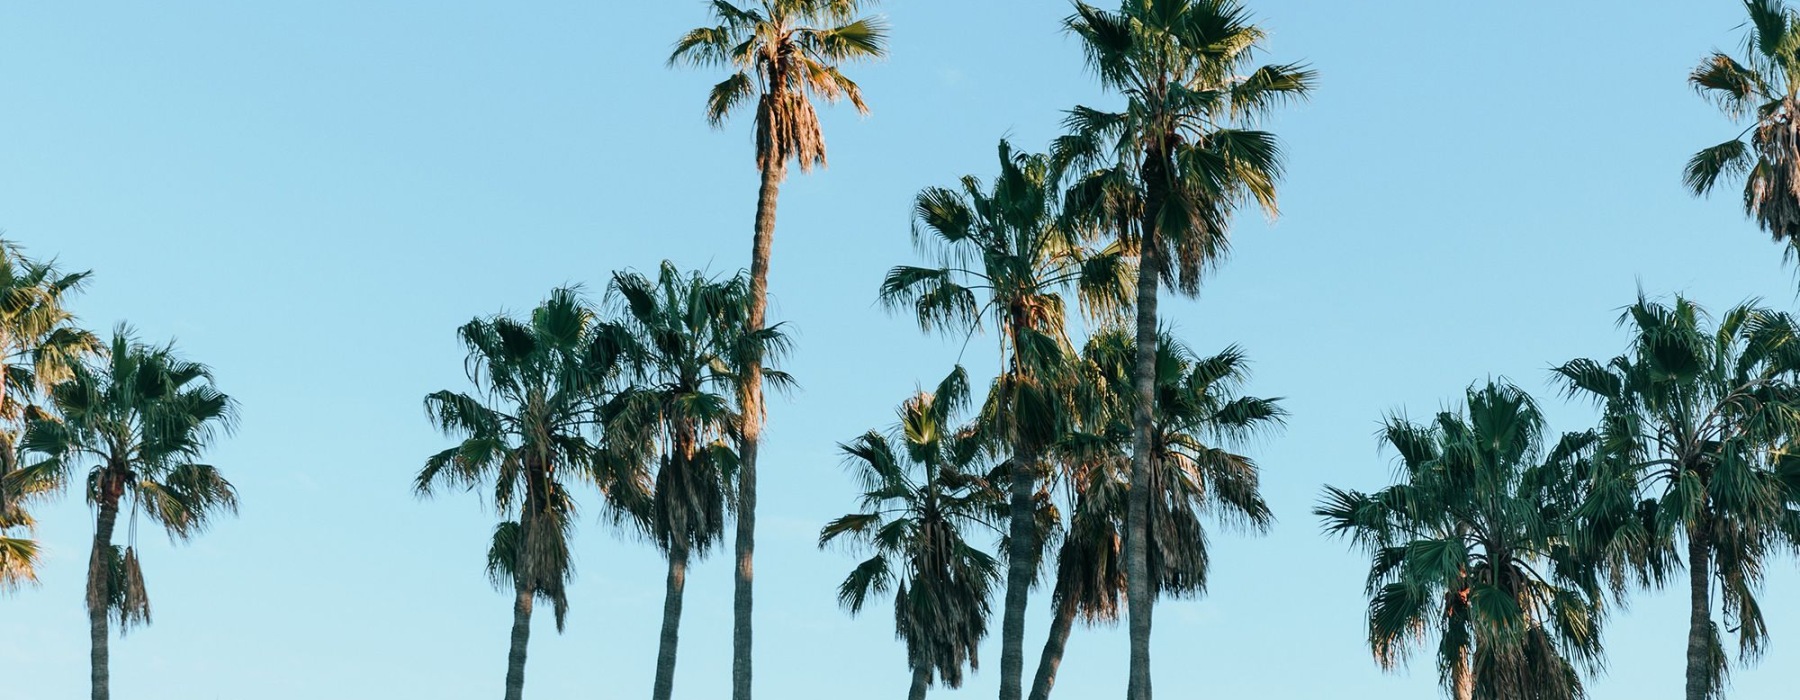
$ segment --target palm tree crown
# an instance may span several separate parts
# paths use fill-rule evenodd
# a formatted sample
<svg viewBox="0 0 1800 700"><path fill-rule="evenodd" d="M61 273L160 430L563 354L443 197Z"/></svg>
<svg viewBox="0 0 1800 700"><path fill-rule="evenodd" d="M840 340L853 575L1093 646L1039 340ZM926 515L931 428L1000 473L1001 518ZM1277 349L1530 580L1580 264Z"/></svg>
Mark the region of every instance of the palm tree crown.
<svg viewBox="0 0 1800 700"><path fill-rule="evenodd" d="M746 8L721 0L712 0L711 7L718 25L693 29L679 40L668 61L731 68L732 74L712 88L706 103L707 120L716 126L752 98L756 100L755 127L757 168L764 171L783 169L789 161L797 162L804 172L826 163L825 142L811 100L815 96L830 102L846 99L860 112L868 113L859 86L840 71L841 63L876 59L885 55L886 24L878 18L856 18L862 3L855 0L762 0Z"/></svg>
<svg viewBox="0 0 1800 700"><path fill-rule="evenodd" d="M1260 491L1260 468L1253 459L1229 448L1280 429L1287 415L1278 398L1248 397L1240 393L1249 376L1249 358L1235 345L1211 356L1200 356L1166 333L1158 343L1155 423L1152 433L1150 516L1148 546L1150 579L1157 582L1156 595L1192 596L1205 592L1209 569L1205 521L1210 518L1228 526L1243 526L1260 533L1274 523L1273 516ZM1073 433L1065 449L1077 483L1100 487L1077 496L1123 524L1126 508L1116 484L1129 476L1120 470L1129 464L1132 393L1130 386L1135 350L1130 332L1109 327L1090 339L1083 356L1097 370L1105 388L1103 420L1094 421L1094 430Z"/></svg>
<svg viewBox="0 0 1800 700"><path fill-rule="evenodd" d="M1709 194L1722 180L1744 180L1742 202L1745 212L1779 243L1800 244L1800 136L1794 120L1800 116L1800 83L1793 79L1800 71L1800 15L1780 0L1746 0L1744 4L1749 20L1742 60L1714 50L1689 75L1689 84L1733 120L1751 119L1750 125L1735 138L1697 152L1688 162L1684 175L1685 182L1695 195Z"/></svg>
<svg viewBox="0 0 1800 700"><path fill-rule="evenodd" d="M853 612L860 612L871 596L895 591L896 634L905 644L913 681L911 699L922 698L933 678L952 689L961 686L964 666L979 668L978 647L987 630L990 592L1000 575L997 560L968 543L966 528L986 525L986 516L994 510L994 495L970 469L981 453L980 439L969 430L958 431L951 425L958 410L968 402L967 376L959 368L944 379L933 392L921 392L901 405L897 447L889 437L873 430L840 447L863 489L861 511L835 519L820 531L820 548L844 538L872 552L839 586L839 601Z"/></svg>
<svg viewBox="0 0 1800 700"><path fill-rule="evenodd" d="M779 359L788 343L779 325L747 335L742 321L747 312L746 284L742 276L720 281L681 271L665 261L655 279L628 272L615 273L610 293L624 313L619 328L626 341L632 382L605 407L612 451L656 466L654 495L649 506L650 534L659 547L704 556L720 537L727 505L728 483L724 477L734 465L729 440L738 430L739 418L731 399L744 375L743 358ZM764 379L779 386L792 384L787 374L764 366Z"/></svg>
<svg viewBox="0 0 1800 700"><path fill-rule="evenodd" d="M1569 434L1545 450L1544 421L1533 399L1508 383L1469 388L1462 412L1444 411L1426 425L1391 417L1381 436L1401 457L1400 483L1372 494L1327 487L1324 502L1315 510L1331 533L1346 535L1373 555L1367 586L1369 643L1378 663L1389 669L1401 664L1409 648L1428 634L1438 635L1437 663L1444 686L1459 700L1517 698L1570 699L1582 697L1581 673L1597 671L1601 663L1599 629L1605 591L1596 568L1579 556L1570 539L1580 476L1590 472L1589 458L1599 439L1592 433Z"/></svg>
<svg viewBox="0 0 1800 700"><path fill-rule="evenodd" d="M1275 107L1310 93L1315 74L1300 64L1274 64L1250 68L1265 34L1235 0L1125 0L1115 13L1078 2L1066 26L1081 39L1090 66L1104 84L1125 96L1125 109L1112 112L1079 105L1066 118L1070 133L1057 139L1054 151L1059 167L1076 167L1079 180L1071 193L1072 214L1084 214L1115 228L1124 240L1151 242L1152 270L1190 293L1198 288L1201 270L1226 252L1229 215L1246 196L1273 214L1277 211L1275 187L1281 176L1281 152L1273 134L1248 127Z"/></svg>
<svg viewBox="0 0 1800 700"><path fill-rule="evenodd" d="M17 456L18 437L29 419L49 418L37 402L50 387L68 377L72 367L84 357L100 350L100 341L90 333L75 326L65 300L81 287L89 274L60 272L54 264L27 259L14 243L0 239L0 592L35 580L38 546L33 538L7 536L8 531L24 530L27 536L35 524L23 505L25 500L43 493L42 484L32 485L8 476L18 469Z"/></svg>

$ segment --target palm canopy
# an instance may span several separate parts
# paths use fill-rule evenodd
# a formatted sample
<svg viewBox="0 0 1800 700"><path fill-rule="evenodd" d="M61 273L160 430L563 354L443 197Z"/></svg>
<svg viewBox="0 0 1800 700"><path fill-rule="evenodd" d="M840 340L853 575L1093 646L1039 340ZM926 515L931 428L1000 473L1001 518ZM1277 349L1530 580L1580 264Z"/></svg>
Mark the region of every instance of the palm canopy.
<svg viewBox="0 0 1800 700"><path fill-rule="evenodd" d="M841 64L884 57L888 31L880 18L856 16L864 3L857 0L760 0L744 7L722 0L709 3L718 24L689 31L677 43L668 62L728 67L733 73L712 88L706 103L707 120L716 126L752 99L756 100L755 127L757 168L766 171L783 168L793 160L805 171L826 164L825 144L811 97L833 102L846 98L859 112L868 113L859 86L841 71Z"/></svg>
<svg viewBox="0 0 1800 700"><path fill-rule="evenodd" d="M618 327L625 341L630 384L608 403L603 413L609 432L609 451L637 464L657 465L653 495L646 512L652 537L665 552L679 547L702 557L720 538L729 498L729 474L736 461L730 444L740 425L733 397L746 373L742 365L749 358L775 362L785 353L789 344L779 324L752 332L744 328L749 303L746 280L741 275L725 280L710 279L699 273L684 273L665 261L654 279L632 272L616 272L608 294L622 312ZM791 386L791 377L773 368L763 367L764 380L778 387Z"/></svg>
<svg viewBox="0 0 1800 700"><path fill-rule="evenodd" d="M66 300L83 286L90 273L64 273L52 262L40 262L25 257L17 245L0 239L0 383L0 421L15 427L24 421L32 400L56 383L67 378L81 359L102 349L98 337L74 325L75 318L66 305Z"/></svg>
<svg viewBox="0 0 1800 700"><path fill-rule="evenodd" d="M438 391L425 398L426 413L440 430L462 441L430 457L414 481L419 495L430 495L443 488L491 488L491 504L502 517L489 552L489 574L498 588L510 585L551 603L559 630L568 611L565 585L572 575L567 541L577 512L570 484L587 482L600 488L607 513L616 515L642 500L643 475L605 458L597 440L599 404L610 396L620 372L623 342L616 328L601 322L576 289L560 287L523 319L500 315L472 320L456 331L468 353L465 367L475 392Z"/></svg>
<svg viewBox="0 0 1800 700"><path fill-rule="evenodd" d="M1746 304L1732 308L1709 330L1704 310L1680 296L1667 304L1640 298L1619 320L1633 335L1628 351L1610 360L1576 359L1554 370L1570 396L1590 398L1602 408L1601 435L1606 456L1594 478L1593 494L1581 511L1585 528L1619 580L1659 585L1680 563L1677 546L1684 539L1695 603L1689 677L1709 694L1722 690L1727 663L1712 616L1710 582L1717 580L1719 601L1746 657L1758 654L1768 634L1756 594L1766 558L1800 532L1800 515L1794 508L1800 470L1787 451L1800 432L1800 327L1790 315Z"/></svg>
<svg viewBox="0 0 1800 700"><path fill-rule="evenodd" d="M1054 437L1059 420L1057 379L1068 366L1069 346L1065 292L1075 291L1085 312L1095 319L1115 317L1125 306L1130 293L1132 268L1116 246L1097 251L1086 248L1076 228L1064 224L1059 214L1057 184L1047 156L1016 151L1003 139L998 146L1000 172L990 187L974 176L964 176L957 188L931 187L919 193L914 203L914 243L936 259L936 267L898 265L886 275L878 296L890 310L911 309L921 329L973 333L990 321L999 332L1001 353L1008 367L996 383L986 412L999 440L1012 447L1025 440L1040 448Z"/></svg>
<svg viewBox="0 0 1800 700"><path fill-rule="evenodd" d="M152 346L136 340L128 327L116 329L103 359L68 366L66 380L51 388L48 399L59 419L39 418L30 422L20 446L43 458L8 476L20 490L63 485L83 470L86 500L98 509L102 523L89 579L88 602L91 611L107 610L121 626L149 622L150 610L134 545L120 549L110 543L111 517L125 511L134 521L139 515L162 527L172 540L186 540L204 531L218 512L236 512L236 491L214 466L198 461L215 438L235 425L237 404L214 386L210 368L178 356L172 345Z"/></svg>
<svg viewBox="0 0 1800 700"><path fill-rule="evenodd" d="M820 548L842 540L872 555L855 567L839 588L839 601L853 612L860 612L871 596L895 592L896 635L906 644L909 668L929 681L932 676L951 689L962 685L965 667L979 668L978 647L987 630L990 593L999 579L999 562L967 541L968 528L990 527L988 517L996 509L996 496L971 469L981 459L979 442L970 429L958 430L952 421L968 401L967 377L959 366L931 392L920 392L902 404L894 436L872 431L840 446L847 465L863 489L860 511L833 520L820 531Z"/></svg>
<svg viewBox="0 0 1800 700"><path fill-rule="evenodd" d="M1604 590L1597 569L1580 557L1570 539L1581 476L1589 473L1597 436L1591 433L1568 434L1547 447L1544 419L1530 396L1504 381L1469 387L1462 410L1440 412L1430 423L1414 423L1395 415L1380 435L1400 455L1399 483L1371 494L1329 487L1314 513L1324 519L1326 531L1348 537L1370 553L1368 641L1378 663L1389 669L1401 665L1411 648L1432 634L1440 638L1436 653L1441 680L1456 698L1582 698L1581 674L1596 672L1601 664L1600 627Z"/></svg>
<svg viewBox="0 0 1800 700"><path fill-rule="evenodd" d="M1245 199L1254 200L1272 215L1277 211L1275 186L1282 172L1280 149L1274 135L1250 127L1277 106L1308 95L1316 75L1301 64L1274 64L1251 67L1265 34L1236 0L1124 0L1114 13L1078 1L1065 26L1080 38L1090 67L1105 85L1126 97L1125 109L1113 112L1080 105L1069 112L1065 124L1070 133L1057 139L1053 151L1058 168L1073 168L1078 179L1069 194L1071 214L1116 231L1122 239L1135 244L1151 233L1153 270L1188 293L1197 290L1202 270L1226 252L1229 214Z"/></svg>
<svg viewBox="0 0 1800 700"><path fill-rule="evenodd" d="M1248 378L1249 358L1235 345L1213 356L1200 356L1165 332L1157 347L1155 421L1152 433L1149 557L1150 579L1157 582L1156 595L1192 596L1204 592L1210 563L1205 522L1210 519L1229 526L1264 531L1274 522L1272 513L1260 493L1260 469L1253 459L1230 449L1280 428L1287 414L1277 399L1241 395ZM1089 530L1104 543L1109 530L1123 529L1129 483L1132 402L1131 380L1136 349L1130 332L1116 327L1103 330L1092 337L1082 352L1103 387L1101 416L1089 428L1072 432L1055 450L1067 473L1075 505L1068 543ZM1096 618L1109 614L1106 596L1089 593ZM1085 511L1092 511L1086 528L1079 522ZM1111 556L1104 556L1107 566L1116 565Z"/></svg>
<svg viewBox="0 0 1800 700"><path fill-rule="evenodd" d="M991 187L975 176L964 176L955 188L929 187L915 197L913 239L917 246L937 261L936 267L896 266L884 278L879 297L892 310L911 308L922 330L973 331L990 315L996 328L1025 330L1066 342L1064 291L1077 291L1083 310L1100 317L1120 312L1129 301L1131 269L1116 247L1093 251L1085 247L1081 230L1060 219L1058 184L1048 156L1018 151L1004 138L997 147L1000 170Z"/></svg>
<svg viewBox="0 0 1800 700"><path fill-rule="evenodd" d="M1776 241L1795 245L1800 240L1800 134L1795 131L1794 119L1800 116L1800 84L1793 79L1800 74L1800 15L1781 0L1747 0L1743 3L1749 19L1741 59L1717 50L1707 55L1689 75L1689 84L1735 122L1750 119L1750 124L1735 138L1697 152L1687 163L1683 179L1695 195L1709 194L1723 180L1743 180L1742 207Z"/></svg>
<svg viewBox="0 0 1800 700"><path fill-rule="evenodd" d="M34 580L38 548L32 538L5 536L14 529L30 530L35 524L21 502L39 493L13 491L6 476L17 468L17 437L29 418L48 417L36 403L51 386L68 377L71 368L84 357L100 350L100 342L90 333L75 326L73 316L66 305L66 299L81 288L88 273L63 273L51 262L39 262L26 257L15 243L0 239L0 591Z"/></svg>

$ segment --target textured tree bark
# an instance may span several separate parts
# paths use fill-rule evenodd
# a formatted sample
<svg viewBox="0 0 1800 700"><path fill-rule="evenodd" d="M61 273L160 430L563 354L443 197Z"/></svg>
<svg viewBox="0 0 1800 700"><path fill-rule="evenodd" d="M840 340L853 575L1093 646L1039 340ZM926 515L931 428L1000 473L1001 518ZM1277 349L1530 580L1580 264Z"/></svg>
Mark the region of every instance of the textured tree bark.
<svg viewBox="0 0 1800 700"><path fill-rule="evenodd" d="M689 555L686 547L679 545L670 549L664 612L653 692L653 700L667 700L671 697L678 642L678 635L685 583L685 575Z"/></svg>
<svg viewBox="0 0 1800 700"><path fill-rule="evenodd" d="M111 596L110 588L112 558L111 551L111 538L114 532L118 510L118 497L108 477L103 475L101 479L102 500L99 506L88 579L87 603L91 638L91 700L106 700L110 697L109 676L109 637L107 604Z"/></svg>
<svg viewBox="0 0 1800 700"><path fill-rule="evenodd" d="M521 700L530 631L530 621L533 609L533 591L522 579L515 583L515 596L514 617L511 632L505 688L505 700Z"/></svg>
<svg viewBox="0 0 1800 700"><path fill-rule="evenodd" d="M1687 643L1686 700L1708 700L1715 682L1712 655L1713 636L1710 601L1710 539L1705 532L1708 524L1702 516L1701 521L1694 524L1689 533L1688 569L1690 580L1690 626Z"/></svg>
<svg viewBox="0 0 1800 700"><path fill-rule="evenodd" d="M1054 617L1044 647L1028 700L1048 700L1071 632L1075 615L1075 605L1065 603L1057 605Z"/></svg>
<svg viewBox="0 0 1800 700"><path fill-rule="evenodd" d="M1136 398L1132 417L1133 441L1125 543L1126 548L1127 604L1130 660L1127 700L1151 700L1149 647L1151 635L1154 584L1149 580L1147 538L1151 471L1149 462L1154 414L1155 359L1157 354L1157 309L1161 262L1158 253L1158 213L1163 202L1161 178L1167 173L1161 154L1153 152L1147 157L1143 176L1147 185L1144 217L1142 226L1136 296L1136 355L1133 382Z"/></svg>
<svg viewBox="0 0 1800 700"><path fill-rule="evenodd" d="M1452 681L1452 691L1454 700L1474 700L1474 679L1470 661L1465 661L1463 666L1454 670L1455 676Z"/></svg>
<svg viewBox="0 0 1800 700"><path fill-rule="evenodd" d="M908 700L924 700L929 685L930 675L930 670L929 666L921 664L914 667L908 696Z"/></svg>
<svg viewBox="0 0 1800 700"><path fill-rule="evenodd" d="M739 445L738 501L736 517L732 683L734 700L750 700L752 695L753 595L757 458L764 415L761 357L751 363L741 389L740 406L744 424ZM762 171L756 215L750 271L750 295L749 331L755 332L765 328L767 281L780 185L785 175L785 164L777 163Z"/></svg>
<svg viewBox="0 0 1800 700"><path fill-rule="evenodd" d="M1000 700L1020 700L1022 691L1024 627L1030 587L1037 564L1037 541L1032 499L1035 482L1036 455L1022 448L1016 455L1009 490L1009 542L1007 583L1003 613Z"/></svg>

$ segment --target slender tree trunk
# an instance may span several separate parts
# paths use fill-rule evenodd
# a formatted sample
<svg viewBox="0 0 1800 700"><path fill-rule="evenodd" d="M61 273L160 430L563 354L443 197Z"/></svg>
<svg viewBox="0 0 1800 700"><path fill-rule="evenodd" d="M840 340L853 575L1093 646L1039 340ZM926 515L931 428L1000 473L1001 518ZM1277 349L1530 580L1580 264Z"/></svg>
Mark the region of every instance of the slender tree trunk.
<svg viewBox="0 0 1800 700"><path fill-rule="evenodd" d="M1051 627L1043 649L1040 661L1028 700L1048 700L1072 629L1076 610L1073 604L1063 603L1057 605Z"/></svg>
<svg viewBox="0 0 1800 700"><path fill-rule="evenodd" d="M1010 486L1008 571L1003 613L1000 700L1019 700L1022 692L1023 654L1025 618L1030 586L1037 566L1038 548L1032 497L1035 485L1036 457L1032 450L1023 447L1015 454Z"/></svg>
<svg viewBox="0 0 1800 700"><path fill-rule="evenodd" d="M908 695L908 700L924 700L928 689L931 674L929 665L923 664L917 664L914 668Z"/></svg>
<svg viewBox="0 0 1800 700"><path fill-rule="evenodd" d="M665 604L652 700L667 700L671 697L673 678L677 654L678 635L689 554L685 545L678 545L670 549L668 568Z"/></svg>
<svg viewBox="0 0 1800 700"><path fill-rule="evenodd" d="M1714 635L1712 624L1710 601L1710 538L1707 533L1707 522L1703 516L1689 531L1688 569L1690 580L1690 626L1687 643L1686 700L1708 700L1717 682L1713 655Z"/></svg>
<svg viewBox="0 0 1800 700"><path fill-rule="evenodd" d="M511 632L505 688L505 700L521 700L522 692L530 631L530 621L533 609L533 593L529 585L522 580L517 580L515 584L515 595L514 616Z"/></svg>
<svg viewBox="0 0 1800 700"><path fill-rule="evenodd" d="M1474 677L1470 660L1466 659L1461 666L1452 670L1453 675L1452 684L1452 694L1454 700L1474 700Z"/></svg>
<svg viewBox="0 0 1800 700"><path fill-rule="evenodd" d="M765 414L762 381L762 363L760 355L750 361L740 394L740 407L743 418L742 435L739 444L738 496L735 546L736 564L734 582L732 700L750 700L753 671L752 653L753 629L753 566L755 539L756 473L760 436ZM762 172L756 215L750 271L750 294L749 331L756 332L765 328L767 284L780 183L785 176L785 163L775 163Z"/></svg>
<svg viewBox="0 0 1800 700"><path fill-rule="evenodd" d="M1136 356L1133 379L1135 399L1132 418L1133 440L1125 542L1126 556L1127 602L1130 660L1127 700L1150 700L1152 696L1149 657L1155 584L1149 580L1148 557L1148 525L1151 478L1150 454L1154 413L1154 387L1158 337L1157 309L1161 262L1158 253L1158 216L1163 200L1160 180L1166 171L1160 155L1153 153L1146 159L1144 178L1147 184L1144 218L1142 226L1136 296Z"/></svg>
<svg viewBox="0 0 1800 700"><path fill-rule="evenodd" d="M91 556L87 588L87 602L91 639L91 696L93 700L106 700L110 697L109 676L109 649L108 602L111 597L110 587L112 558L111 541L118 513L118 497L111 479L104 474L101 478L101 496Z"/></svg>

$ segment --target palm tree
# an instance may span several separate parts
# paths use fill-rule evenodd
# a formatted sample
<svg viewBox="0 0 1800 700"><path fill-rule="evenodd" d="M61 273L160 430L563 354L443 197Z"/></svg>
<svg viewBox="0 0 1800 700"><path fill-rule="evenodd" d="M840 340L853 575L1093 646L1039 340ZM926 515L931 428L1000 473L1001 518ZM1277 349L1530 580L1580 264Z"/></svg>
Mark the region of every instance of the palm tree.
<svg viewBox="0 0 1800 700"><path fill-rule="evenodd" d="M1602 408L1601 435L1607 457L1593 480L1593 495L1583 509L1583 525L1616 573L1634 575L1640 584L1660 584L1680 564L1679 545L1684 540L1691 598L1686 663L1686 697L1691 700L1722 696L1728 663L1714 617L1714 582L1727 625L1737 633L1741 657L1754 658L1768 637L1757 596L1766 558L1800 534L1800 518L1794 510L1797 467L1787 450L1800 434L1800 330L1792 316L1744 304L1731 309L1712 330L1704 327L1705 312L1681 296L1668 305L1640 298L1620 319L1634 336L1627 352L1604 363L1586 359L1572 361L1554 370L1570 395L1591 398Z"/></svg>
<svg viewBox="0 0 1800 700"><path fill-rule="evenodd" d="M825 144L812 100L817 97L831 103L846 98L862 114L869 112L858 85L841 72L841 64L883 58L887 35L885 23L876 18L858 18L862 0L759 0L749 8L714 0L710 4L717 25L692 29L677 42L668 62L727 68L732 74L712 88L705 105L707 121L715 127L754 98L755 162L761 176L751 255L747 333L759 333L766 325L766 293L779 189L791 161L807 172L826 163ZM733 652L733 700L750 700L752 671L752 586L758 445L765 411L759 360L748 357L740 362L750 370L739 388L740 412L746 417L738 442L739 457Z"/></svg>
<svg viewBox="0 0 1800 700"><path fill-rule="evenodd" d="M1399 417L1390 418L1381 437L1401 456L1401 483L1371 494L1329 487L1315 514L1323 518L1328 532L1346 536L1370 553L1369 644L1379 665L1391 669L1403 662L1411 646L1432 632L1439 637L1437 660L1442 683L1456 700L1569 699L1584 697L1580 676L1597 671L1602 662L1599 632L1605 594L1597 567L1579 557L1570 537L1579 496L1579 477L1591 471L1589 457L1599 438L1592 432L1566 435L1546 452L1544 420L1532 398L1503 380L1469 388L1464 411L1439 413L1431 424L1416 424Z"/></svg>
<svg viewBox="0 0 1800 700"><path fill-rule="evenodd" d="M996 439L1009 450L1008 572L1002 626L1001 699L1017 700L1021 692L1024 622L1028 593L1036 573L1042 534L1036 531L1034 494L1042 475L1041 455L1065 423L1057 377L1069 357L1063 289L1076 288L1085 307L1100 315L1122 308L1129 284L1129 267L1116 249L1094 253L1085 249L1073 228L1058 224L1057 184L1046 156L1017 152L1003 139L998 146L1000 173L989 190L974 176L964 176L959 189L927 188L916 197L914 242L934 252L939 267L897 266L883 281L879 297L891 309L912 309L922 329L972 333L990 316L999 333L1005 367L989 396L988 421Z"/></svg>
<svg viewBox="0 0 1800 700"><path fill-rule="evenodd" d="M1705 57L1689 76L1689 84L1734 122L1750 118L1751 124L1732 139L1700 151L1689 160L1683 178L1695 196L1708 194L1723 180L1743 180L1742 204L1746 213L1777 242L1788 244L1790 254L1800 242L1800 135L1794 120L1800 116L1800 83L1791 79L1800 69L1800 15L1780 0L1745 0L1744 5L1750 20L1742 61L1717 50Z"/></svg>
<svg viewBox="0 0 1800 700"><path fill-rule="evenodd" d="M36 401L55 384L68 378L71 366L100 349L100 341L90 333L77 327L65 300L82 286L89 273L62 273L54 264L27 259L16 244L0 239L0 591L7 591L23 583L34 582L38 548L29 534L34 524L23 501L43 493L50 484L28 484L8 476L17 471L18 439L28 420L49 418ZM26 537L7 536L14 530L23 530Z"/></svg>
<svg viewBox="0 0 1800 700"><path fill-rule="evenodd" d="M740 418L729 398L746 380L740 358L777 358L787 347L777 325L746 336L744 320L750 306L743 277L714 282L698 273L684 274L665 261L655 281L635 273L615 272L610 292L625 313L620 328L631 341L627 353L633 368L633 384L612 400L605 409L610 449L635 463L654 463L656 475L647 511L649 534L668 560L666 595L653 698L667 700L672 692L686 572L691 559L705 557L722 536L732 473L741 466L730 442L740 434ZM789 384L786 374L759 365L764 379L779 387Z"/></svg>
<svg viewBox="0 0 1800 700"><path fill-rule="evenodd" d="M1252 458L1227 449L1280 427L1286 415L1278 399L1243 396L1240 392L1248 377L1248 359L1236 346L1203 358L1165 333L1159 340L1156 369L1156 420L1152 432L1150 517L1147 532L1148 568L1155 596L1193 597L1205 592L1210 570L1206 520L1264 533L1274 518L1260 493L1260 470ZM1053 451L1066 468L1073 506L1068 532L1059 551L1053 595L1053 620L1030 698L1045 700L1051 692L1067 639L1077 615L1091 622L1116 620L1120 596L1128 589L1123 570L1122 535L1128 514L1136 349L1133 335L1121 328L1106 328L1091 337L1082 353L1095 389L1085 428L1066 435Z"/></svg>
<svg viewBox="0 0 1800 700"><path fill-rule="evenodd" d="M616 516L641 499L642 476L605 458L594 438L600 402L608 396L620 367L621 342L613 328L600 322L574 289L558 288L523 320L503 315L474 319L456 331L469 353L465 368L476 392L437 391L424 398L427 415L438 428L461 442L428 458L415 480L415 490L422 498L445 488L473 489L485 485L492 488L492 505L500 516L488 553L488 574L496 588L510 587L515 596L504 698L521 698L534 601L550 602L558 631L562 631L568 606L565 587L571 576L568 542L577 508L569 483L592 482L603 491L603 507Z"/></svg>
<svg viewBox="0 0 1800 700"><path fill-rule="evenodd" d="M109 698L109 618L123 630L151 621L150 609L136 547L132 542L123 547L113 544L114 527L122 510L135 522L140 515L163 527L173 540L186 540L206 530L217 511L236 512L236 492L214 466L196 462L220 431L229 431L235 420L235 402L215 388L208 367L178 357L171 345L150 346L135 340L127 327L116 329L105 360L69 366L67 379L50 389L49 400L60 420L36 419L27 428L21 446L44 457L16 474L28 483L68 483L76 470L85 469L86 496L96 515L86 594L92 643L91 663L92 697L97 700Z"/></svg>
<svg viewBox="0 0 1800 700"><path fill-rule="evenodd" d="M1314 73L1296 64L1249 68L1264 35L1236 0L1123 0L1117 13L1104 11L1078 1L1066 26L1082 40L1089 65L1105 84L1126 96L1126 108L1118 113L1077 106L1066 120L1071 133L1057 140L1057 164L1085 170L1071 193L1074 212L1111 227L1139 256L1136 295L1137 353L1136 406L1130 535L1127 539L1127 577L1136 583L1148 580L1148 558L1141 527L1149 507L1150 454L1159 285L1166 280L1184 294L1197 293L1202 271L1225 255L1229 220L1240 203L1252 198L1273 216L1276 210L1275 185L1281 173L1281 154L1273 134L1246 127L1284 101L1306 96L1313 83ZM1151 586L1131 584L1128 604L1131 648L1130 699L1149 700L1149 645L1153 599Z"/></svg>
<svg viewBox="0 0 1800 700"><path fill-rule="evenodd" d="M854 614L862 610L870 596L895 591L896 634L905 644L912 677L908 700L922 700L934 678L948 688L961 687L964 666L979 668L978 645L986 633L990 593L1000 571L994 558L967 543L966 528L985 524L994 495L969 468L981 452L980 437L971 430L957 431L951 425L956 413L968 403L967 376L959 366L931 392L920 392L902 404L899 411L898 450L889 437L873 430L840 447L863 489L861 511L834 519L820 531L820 548L845 538L872 555L855 567L839 588L838 600Z"/></svg>

